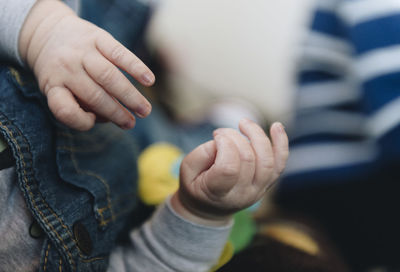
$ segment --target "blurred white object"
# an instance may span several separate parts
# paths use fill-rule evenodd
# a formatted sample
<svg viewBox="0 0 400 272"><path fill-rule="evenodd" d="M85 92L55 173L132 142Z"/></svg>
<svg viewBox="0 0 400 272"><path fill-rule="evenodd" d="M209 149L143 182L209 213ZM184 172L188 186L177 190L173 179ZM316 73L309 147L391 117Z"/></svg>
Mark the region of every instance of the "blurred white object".
<svg viewBox="0 0 400 272"><path fill-rule="evenodd" d="M216 127L224 127L238 129L238 124L241 119L246 118L251 120L261 125L265 123L261 112L256 109L253 105L245 101L236 99L231 99L225 98L221 101L218 101L213 104L208 106L207 114L206 115L206 119Z"/></svg>
<svg viewBox="0 0 400 272"><path fill-rule="evenodd" d="M187 121L195 121L205 116L212 101L227 97L247 101L261 112L265 120L271 122L276 120L289 121L291 116L294 82L293 71L298 48L309 14L310 0L283 0L277 1L255 0L163 0L152 21L149 31L149 44L164 58L168 71L168 88L173 92L168 102L178 117Z"/></svg>

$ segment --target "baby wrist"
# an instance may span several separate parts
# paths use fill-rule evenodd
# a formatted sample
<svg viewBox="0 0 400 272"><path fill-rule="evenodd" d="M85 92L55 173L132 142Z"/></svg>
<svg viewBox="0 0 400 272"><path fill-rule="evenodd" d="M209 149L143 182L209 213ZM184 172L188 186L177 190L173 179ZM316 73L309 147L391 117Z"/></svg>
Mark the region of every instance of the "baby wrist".
<svg viewBox="0 0 400 272"><path fill-rule="evenodd" d="M47 37L56 23L64 17L68 15L75 15L74 11L60 1L52 0L38 0L31 9L26 18L21 30L19 38L19 54L23 62L27 63L32 69L35 61L47 39Z"/></svg>
<svg viewBox="0 0 400 272"><path fill-rule="evenodd" d="M215 227L225 226L230 224L232 220L232 215L214 215L203 212L196 211L196 210L190 207L190 205L184 204L181 197L177 191L171 198L171 205L175 212L187 220L197 224L206 226Z"/></svg>

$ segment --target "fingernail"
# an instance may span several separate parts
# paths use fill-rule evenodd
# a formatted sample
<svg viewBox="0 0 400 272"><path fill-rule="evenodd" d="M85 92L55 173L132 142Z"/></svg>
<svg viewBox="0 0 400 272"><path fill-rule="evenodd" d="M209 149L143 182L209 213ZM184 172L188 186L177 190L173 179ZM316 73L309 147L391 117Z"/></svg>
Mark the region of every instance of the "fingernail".
<svg viewBox="0 0 400 272"><path fill-rule="evenodd" d="M147 84L153 84L154 82L154 75L153 75L149 73L144 73L142 76L143 81Z"/></svg>
<svg viewBox="0 0 400 272"><path fill-rule="evenodd" d="M282 123L278 122L275 123L277 127L279 132L281 133L285 133L285 128Z"/></svg>
<svg viewBox="0 0 400 272"><path fill-rule="evenodd" d="M130 119L128 122L121 126L120 127L125 130L131 129L135 126L135 122L136 123L134 119Z"/></svg>
<svg viewBox="0 0 400 272"><path fill-rule="evenodd" d="M137 108L136 113L139 117L143 118L150 114L151 110L151 106L147 104L142 104L144 105L139 105L138 110Z"/></svg>
<svg viewBox="0 0 400 272"><path fill-rule="evenodd" d="M213 134L214 136L219 135L221 130L219 129L215 129L213 132Z"/></svg>
<svg viewBox="0 0 400 272"><path fill-rule="evenodd" d="M253 121L247 118L244 118L239 121L243 124L248 124L253 123Z"/></svg>

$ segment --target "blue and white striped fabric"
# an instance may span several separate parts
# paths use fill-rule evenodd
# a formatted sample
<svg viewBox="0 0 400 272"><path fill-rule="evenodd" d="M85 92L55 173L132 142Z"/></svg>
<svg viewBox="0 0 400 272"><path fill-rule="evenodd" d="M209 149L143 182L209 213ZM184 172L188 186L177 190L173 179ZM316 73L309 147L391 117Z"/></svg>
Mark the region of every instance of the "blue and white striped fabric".
<svg viewBox="0 0 400 272"><path fill-rule="evenodd" d="M299 65L299 84L297 106L297 119L291 133L291 155L283 179L283 186L288 185L293 187L309 185L314 182L343 182L377 174L385 167L400 163L400 0L320 0L316 10L311 28L304 45L304 53Z"/></svg>

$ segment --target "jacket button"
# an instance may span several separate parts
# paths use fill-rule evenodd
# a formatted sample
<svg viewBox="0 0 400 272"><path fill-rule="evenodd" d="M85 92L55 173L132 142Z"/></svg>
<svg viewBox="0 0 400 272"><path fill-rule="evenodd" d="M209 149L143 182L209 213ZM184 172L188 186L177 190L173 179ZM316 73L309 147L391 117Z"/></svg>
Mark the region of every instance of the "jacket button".
<svg viewBox="0 0 400 272"><path fill-rule="evenodd" d="M44 232L43 231L36 221L33 221L29 228L29 233L32 238L37 239L42 238L44 236Z"/></svg>
<svg viewBox="0 0 400 272"><path fill-rule="evenodd" d="M86 255L90 255L92 251L93 247L92 246L92 241L90 237L89 233L83 224L79 222L76 222L73 226L73 230L75 238L77 245L82 252Z"/></svg>

